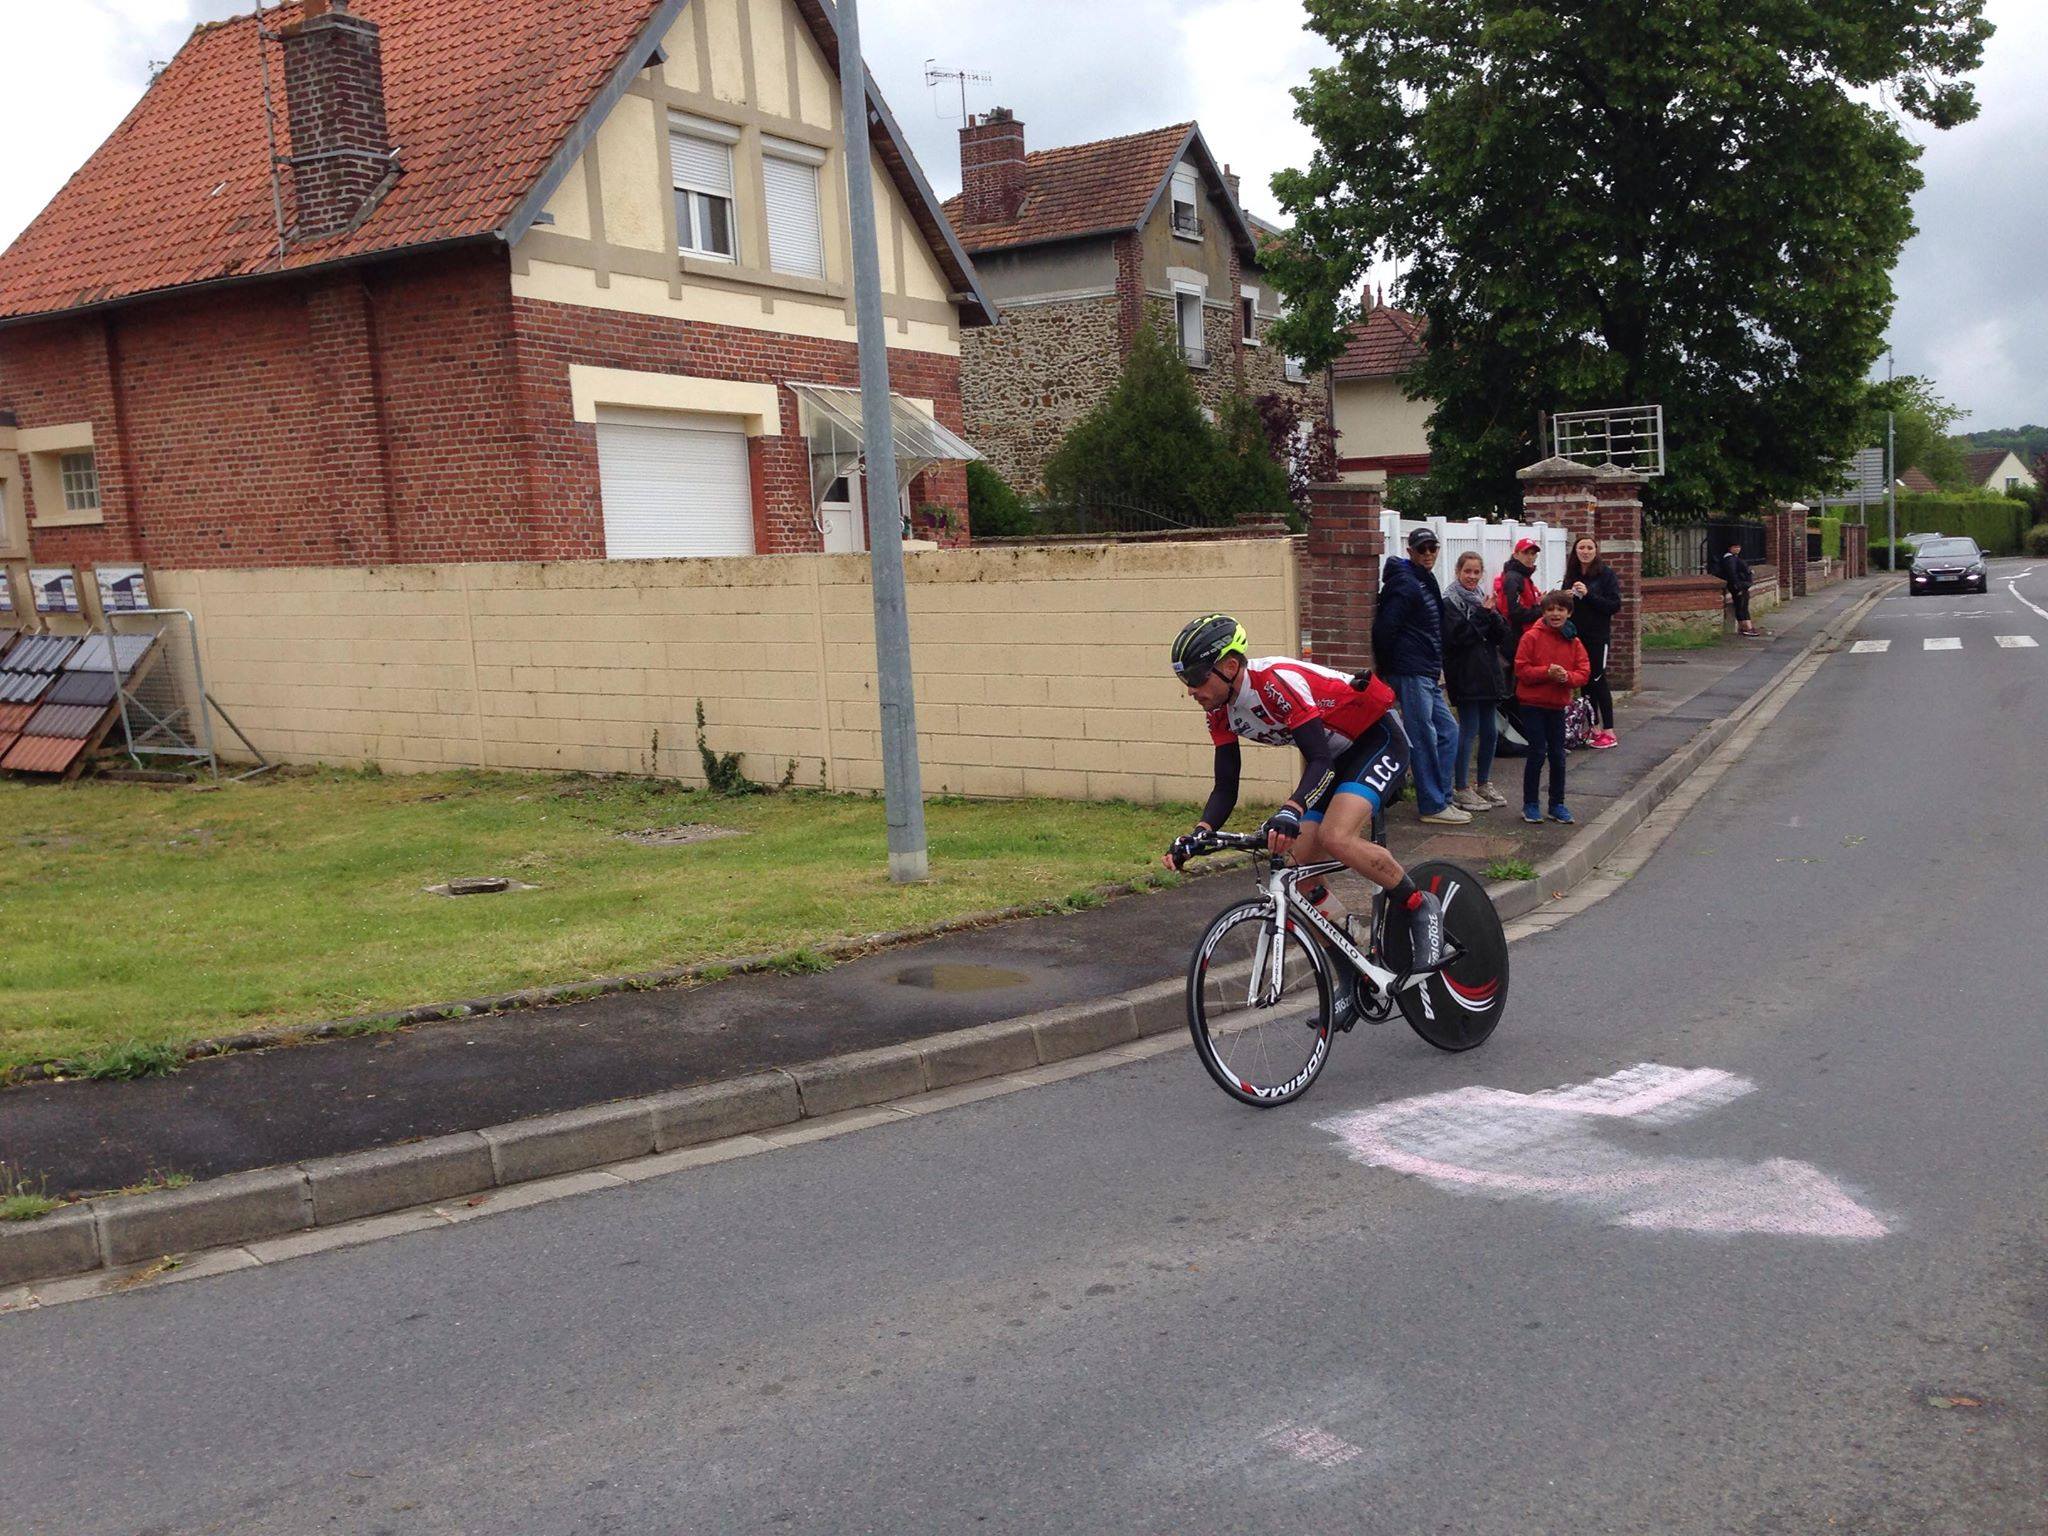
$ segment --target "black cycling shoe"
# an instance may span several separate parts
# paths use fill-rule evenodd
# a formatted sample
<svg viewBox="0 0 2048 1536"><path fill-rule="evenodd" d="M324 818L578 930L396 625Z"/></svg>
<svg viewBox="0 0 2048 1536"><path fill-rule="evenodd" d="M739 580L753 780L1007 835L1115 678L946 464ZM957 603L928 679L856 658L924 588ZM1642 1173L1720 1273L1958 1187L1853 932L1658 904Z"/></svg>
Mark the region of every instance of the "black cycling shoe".
<svg viewBox="0 0 2048 1536"><path fill-rule="evenodd" d="M1411 975L1433 970L1443 962L1445 950L1442 901L1432 893L1422 892L1419 903L1409 913L1412 940Z"/></svg>

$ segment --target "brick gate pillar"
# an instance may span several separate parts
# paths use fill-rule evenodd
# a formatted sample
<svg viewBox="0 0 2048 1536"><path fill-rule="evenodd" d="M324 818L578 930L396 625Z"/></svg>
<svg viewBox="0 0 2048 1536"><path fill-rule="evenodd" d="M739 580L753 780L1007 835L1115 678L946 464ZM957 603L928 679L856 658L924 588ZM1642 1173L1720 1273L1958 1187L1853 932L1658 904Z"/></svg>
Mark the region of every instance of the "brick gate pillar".
<svg viewBox="0 0 2048 1536"><path fill-rule="evenodd" d="M1309 487L1310 517L1301 573L1305 625L1317 664L1350 671L1362 670L1371 664L1371 631L1384 552L1381 487L1335 482Z"/></svg>
<svg viewBox="0 0 2048 1536"><path fill-rule="evenodd" d="M1765 558L1775 569L1778 578L1780 602L1789 602L1795 594L1794 565L1802 572L1799 585L1803 586L1804 552L1803 524L1795 546L1792 515L1784 504L1777 504L1763 514L1765 533Z"/></svg>
<svg viewBox="0 0 2048 1536"><path fill-rule="evenodd" d="M1780 504L1787 519L1787 539L1791 562L1791 585L1787 595L1805 596L1808 591L1808 508L1802 503L1793 502Z"/></svg>
<svg viewBox="0 0 2048 1536"><path fill-rule="evenodd" d="M1570 460L1553 457L1518 471L1517 477L1521 484L1525 521L1546 523L1564 529L1573 540L1588 533L1597 536L1596 506L1593 487L1601 472Z"/></svg>
<svg viewBox="0 0 2048 1536"><path fill-rule="evenodd" d="M1596 505L1595 534L1603 559L1617 572L1623 603L1613 622L1608 674L1611 687L1617 691L1634 691L1640 684L1643 623L1641 578L1643 544L1642 475L1607 464L1597 469L1593 489Z"/></svg>
<svg viewBox="0 0 2048 1536"><path fill-rule="evenodd" d="M1868 529L1863 524L1845 523L1842 530L1844 574L1848 577L1866 577L1869 573L1868 546Z"/></svg>

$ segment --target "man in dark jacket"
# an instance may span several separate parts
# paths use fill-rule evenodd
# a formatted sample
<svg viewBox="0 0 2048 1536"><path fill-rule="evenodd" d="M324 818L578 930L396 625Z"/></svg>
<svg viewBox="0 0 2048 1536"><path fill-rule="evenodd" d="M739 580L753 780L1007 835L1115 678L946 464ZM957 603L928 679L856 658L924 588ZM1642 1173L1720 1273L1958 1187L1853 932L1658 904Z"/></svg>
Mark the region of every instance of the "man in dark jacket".
<svg viewBox="0 0 2048 1536"><path fill-rule="evenodd" d="M1412 767L1422 821L1434 824L1462 824L1471 821L1470 813L1451 804L1458 726L1442 689L1444 616L1442 593L1433 569L1441 549L1437 534L1426 525L1412 530L1407 539L1408 558L1390 557L1385 565L1373 627L1374 670L1393 687L1412 747Z"/></svg>
<svg viewBox="0 0 2048 1536"><path fill-rule="evenodd" d="M1754 579L1752 569L1741 555L1741 541L1736 538L1716 561L1713 573L1724 581L1738 626L1738 634L1747 638L1763 638L1750 617L1750 592Z"/></svg>

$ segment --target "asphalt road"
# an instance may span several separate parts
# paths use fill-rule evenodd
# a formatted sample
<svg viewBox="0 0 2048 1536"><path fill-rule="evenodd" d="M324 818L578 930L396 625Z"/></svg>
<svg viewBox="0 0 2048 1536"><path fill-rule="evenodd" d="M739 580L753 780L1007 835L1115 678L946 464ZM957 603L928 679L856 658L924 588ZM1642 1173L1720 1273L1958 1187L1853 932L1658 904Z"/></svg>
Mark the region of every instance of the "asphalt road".
<svg viewBox="0 0 2048 1536"><path fill-rule="evenodd" d="M1996 1533L2048 1533L2048 1030L2037 982L2048 925L2048 621L2005 587L1988 598L1887 599L1860 631L1888 649L1835 654L1622 893L1517 950L1508 1021L1482 1051L1443 1057L1395 1023L1340 1039L1333 1067L1300 1105L1262 1113L1227 1102L1185 1052L873 1130L295 1263L0 1320L0 1529L13 1532L596 1532L849 1531ZM1525 1096L1655 1066L1574 1098ZM2048 567L2018 587L2048 611Z"/></svg>

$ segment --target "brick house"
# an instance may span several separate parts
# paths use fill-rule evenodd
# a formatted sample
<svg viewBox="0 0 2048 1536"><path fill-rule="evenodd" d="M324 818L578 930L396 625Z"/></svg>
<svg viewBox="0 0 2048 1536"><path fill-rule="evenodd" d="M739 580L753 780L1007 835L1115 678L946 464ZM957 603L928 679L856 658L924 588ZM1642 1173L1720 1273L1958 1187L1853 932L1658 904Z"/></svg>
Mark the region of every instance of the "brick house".
<svg viewBox="0 0 2048 1536"><path fill-rule="evenodd" d="M1327 384L1266 343L1265 328L1282 313L1278 293L1260 276L1257 229L1238 203L1237 178L1215 160L1197 125L1188 123L1092 143L1026 152L1023 122L998 108L960 130L963 193L944 205L989 294L1002 308L999 324L962 334L963 413L968 437L1006 479L1021 489L1037 488L1046 462L1067 432L1113 388L1137 326L1147 320L1178 339L1205 405L1215 410L1233 392L1288 395L1307 418L1327 419Z"/></svg>
<svg viewBox="0 0 2048 1536"><path fill-rule="evenodd" d="M0 557L70 565L127 560L174 568L679 556L862 548L865 536L840 393L858 383L834 15L820 0L309 0L197 29L126 119L0 260ZM959 340L994 312L872 79L868 91L890 362L906 430L961 427ZM905 501L966 511L958 440L932 431Z"/></svg>
<svg viewBox="0 0 2048 1536"><path fill-rule="evenodd" d="M1422 318L1377 301L1362 319L1353 325L1330 371L1339 471L1344 480L1383 485L1392 478L1427 475L1430 461L1427 431L1434 403L1408 399L1400 380L1423 357L1425 328Z"/></svg>

